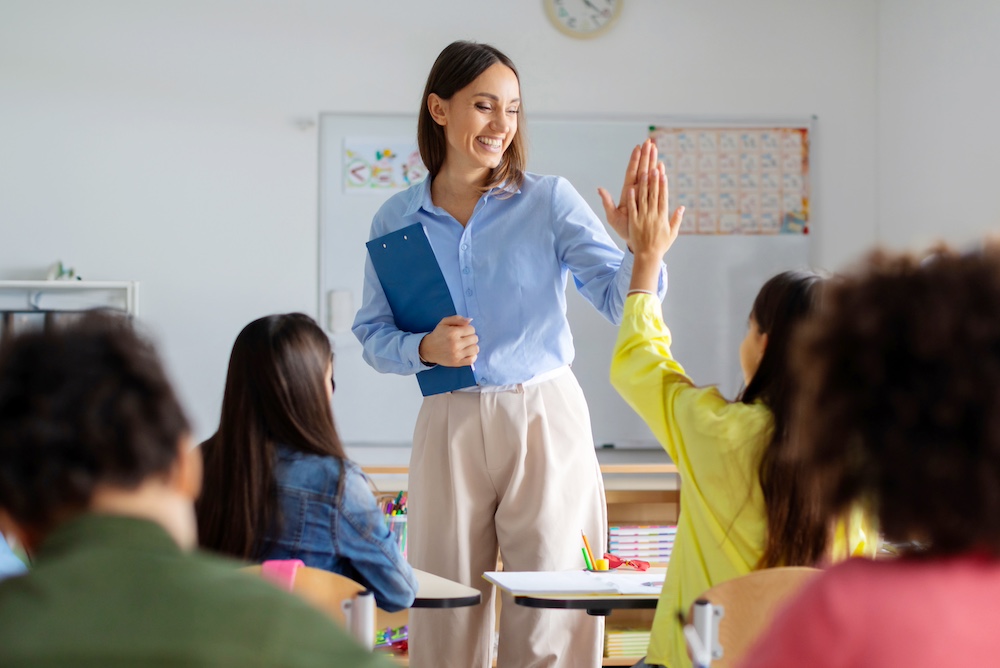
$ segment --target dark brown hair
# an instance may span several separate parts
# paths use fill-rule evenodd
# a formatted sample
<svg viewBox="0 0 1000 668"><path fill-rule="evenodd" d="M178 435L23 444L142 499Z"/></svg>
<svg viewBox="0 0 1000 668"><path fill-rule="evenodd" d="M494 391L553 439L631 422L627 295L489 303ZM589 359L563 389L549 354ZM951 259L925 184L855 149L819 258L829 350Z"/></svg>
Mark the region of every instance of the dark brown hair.
<svg viewBox="0 0 1000 668"><path fill-rule="evenodd" d="M761 332L767 334L767 343L760 364L740 398L743 403L762 401L773 414L773 432L761 455L758 472L767 518L767 542L758 566L763 568L781 566L816 565L824 555L828 525L823 519L809 489L803 482L799 466L789 454L791 446L790 427L795 385L790 362L795 329L815 308L823 279L813 272L791 271L776 275L766 282L756 297L751 313Z"/></svg>
<svg viewBox="0 0 1000 668"><path fill-rule="evenodd" d="M204 488L196 507L201 546L240 558L255 559L264 539L280 527L277 487L274 471L278 443L306 453L330 456L343 461L346 456L335 426L327 393L325 372L332 359L330 341L313 319L302 313L266 316L247 325L237 337L231 355L218 431L202 445L205 465Z"/></svg>
<svg viewBox="0 0 1000 668"><path fill-rule="evenodd" d="M831 287L820 316L805 329L796 365L803 380L797 428L806 483L818 489L824 514L831 517L858 503L877 514L884 537L893 542L919 541L926 544L926 554L936 556L979 550L1000 556L1000 249L996 245L962 256L943 248L927 258L883 253L874 253L860 270Z"/></svg>
<svg viewBox="0 0 1000 668"><path fill-rule="evenodd" d="M428 100L432 93L447 101L471 83L492 65L499 63L511 69L519 80L518 72L512 61L504 54L490 45L464 41L456 41L446 47L438 56L429 73L422 98L422 105L419 112L417 130L419 151L431 179L438 174L446 159L447 145L444 128L436 123L429 111ZM493 170L483 188L484 192L498 186L503 186L508 196L517 190L523 183L527 156L522 117L519 121L517 131L503 155L500 164Z"/></svg>
<svg viewBox="0 0 1000 668"><path fill-rule="evenodd" d="M126 316L98 311L84 315L74 323L5 340L0 353L0 505L18 522L46 532L69 513L86 510L99 484L132 490L153 476L167 476L176 461L182 438L190 431L187 420L151 343L137 333Z"/></svg>

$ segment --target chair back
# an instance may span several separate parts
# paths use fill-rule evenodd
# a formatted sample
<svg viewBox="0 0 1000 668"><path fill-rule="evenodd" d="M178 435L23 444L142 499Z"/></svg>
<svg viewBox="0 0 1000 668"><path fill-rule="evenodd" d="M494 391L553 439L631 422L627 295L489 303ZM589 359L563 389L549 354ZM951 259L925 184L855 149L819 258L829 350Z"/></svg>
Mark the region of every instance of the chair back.
<svg viewBox="0 0 1000 668"><path fill-rule="evenodd" d="M700 598L705 599L714 605L721 605L724 609L723 618L719 621L718 640L723 650L723 657L712 661L711 668L727 668L737 665L756 640L770 625L774 617L787 602L813 577L819 573L819 569L804 567L781 567L760 570L719 584L706 591Z"/></svg>
<svg viewBox="0 0 1000 668"><path fill-rule="evenodd" d="M299 566L293 569L292 577L286 581L284 572L276 578L265 575L261 565L247 566L241 570L266 577L282 587L301 597L331 617L342 626L350 628L349 621L346 616L343 605L345 601L356 599L358 595L367 590L363 585L342 575L307 566Z"/></svg>

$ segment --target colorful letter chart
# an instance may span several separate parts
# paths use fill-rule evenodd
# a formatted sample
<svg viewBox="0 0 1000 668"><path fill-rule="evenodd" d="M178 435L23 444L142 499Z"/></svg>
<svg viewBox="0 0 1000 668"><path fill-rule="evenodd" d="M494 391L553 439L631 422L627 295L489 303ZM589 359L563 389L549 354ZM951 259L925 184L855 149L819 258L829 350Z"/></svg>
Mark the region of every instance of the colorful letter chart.
<svg viewBox="0 0 1000 668"><path fill-rule="evenodd" d="M669 179L671 210L682 205L687 207L680 232L691 234L724 235L809 234L809 129L802 127L695 127L691 128L650 126L650 136L655 142Z"/></svg>
<svg viewBox="0 0 1000 668"><path fill-rule="evenodd" d="M342 157L343 173L343 191L350 194L394 191L403 190L426 179L427 171L412 140L388 138L345 138Z"/></svg>

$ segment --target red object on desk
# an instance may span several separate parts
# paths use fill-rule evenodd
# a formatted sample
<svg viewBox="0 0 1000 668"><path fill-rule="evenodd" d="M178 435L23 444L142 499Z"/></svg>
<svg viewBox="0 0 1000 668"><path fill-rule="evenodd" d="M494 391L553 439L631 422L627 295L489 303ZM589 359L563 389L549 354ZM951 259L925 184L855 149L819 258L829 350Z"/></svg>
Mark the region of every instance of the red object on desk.
<svg viewBox="0 0 1000 668"><path fill-rule="evenodd" d="M609 568L614 569L623 566L628 566L638 571L646 571L650 566L649 562L635 559L623 559L611 553L605 553L603 557L609 561Z"/></svg>

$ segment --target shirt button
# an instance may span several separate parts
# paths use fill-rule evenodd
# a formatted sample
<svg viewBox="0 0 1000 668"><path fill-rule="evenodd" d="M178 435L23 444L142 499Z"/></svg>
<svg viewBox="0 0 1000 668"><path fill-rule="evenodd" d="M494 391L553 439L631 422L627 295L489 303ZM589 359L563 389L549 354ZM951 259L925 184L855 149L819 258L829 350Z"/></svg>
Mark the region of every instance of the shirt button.
<svg viewBox="0 0 1000 668"><path fill-rule="evenodd" d="M468 296L472 296L473 292L471 289L467 289L466 291L466 295Z"/></svg>
<svg viewBox="0 0 1000 668"><path fill-rule="evenodd" d="M465 274L469 274L471 270L470 269L469 267L465 267L463 270L464 275Z"/></svg>
<svg viewBox="0 0 1000 668"><path fill-rule="evenodd" d="M461 250L463 250L463 251L468 249L468 244L464 244L464 242L461 246Z"/></svg>

